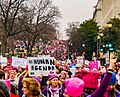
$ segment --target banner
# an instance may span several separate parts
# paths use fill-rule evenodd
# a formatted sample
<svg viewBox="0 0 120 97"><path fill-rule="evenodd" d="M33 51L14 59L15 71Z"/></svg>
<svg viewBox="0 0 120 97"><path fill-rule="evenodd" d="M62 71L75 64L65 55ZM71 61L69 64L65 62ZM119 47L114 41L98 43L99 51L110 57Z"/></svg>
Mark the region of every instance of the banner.
<svg viewBox="0 0 120 97"><path fill-rule="evenodd" d="M13 55L12 60L12 66L14 66L18 67L19 66L23 68L26 68L27 63L27 59L23 58L14 57Z"/></svg>
<svg viewBox="0 0 120 97"><path fill-rule="evenodd" d="M29 76L37 76L41 74L45 75L43 76L48 76L49 72L51 71L55 72L55 65L54 58L52 57L46 56L48 57L44 56L42 57L30 57L26 58L28 59L28 68Z"/></svg>

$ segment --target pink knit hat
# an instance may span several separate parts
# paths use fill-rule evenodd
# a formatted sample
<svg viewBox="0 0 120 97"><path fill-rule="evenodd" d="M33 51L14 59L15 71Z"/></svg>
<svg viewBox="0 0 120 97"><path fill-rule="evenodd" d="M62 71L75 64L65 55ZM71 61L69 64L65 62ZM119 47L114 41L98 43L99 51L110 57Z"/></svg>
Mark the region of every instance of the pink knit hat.
<svg viewBox="0 0 120 97"><path fill-rule="evenodd" d="M69 78L71 79L66 79L65 81L66 91L69 96L76 97L80 96L82 94L84 87L84 81L78 78Z"/></svg>
<svg viewBox="0 0 120 97"><path fill-rule="evenodd" d="M12 63L12 58L7 58L7 62L10 63Z"/></svg>
<svg viewBox="0 0 120 97"><path fill-rule="evenodd" d="M51 71L50 72L48 75L50 81L51 80L54 78L59 78L58 75Z"/></svg>

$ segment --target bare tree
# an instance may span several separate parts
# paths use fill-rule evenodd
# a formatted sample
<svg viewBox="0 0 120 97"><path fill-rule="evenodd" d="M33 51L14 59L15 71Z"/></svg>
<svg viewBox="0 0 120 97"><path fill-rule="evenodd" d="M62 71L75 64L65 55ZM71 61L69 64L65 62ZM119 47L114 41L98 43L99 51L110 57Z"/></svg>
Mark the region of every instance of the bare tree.
<svg viewBox="0 0 120 97"><path fill-rule="evenodd" d="M17 34L21 32L22 24L19 23L18 18L21 14L21 9L23 6L23 2L24 4L25 0L0 0L0 19L1 31L2 35L1 36L2 44L2 48L3 54L5 54L7 46L7 42L9 37Z"/></svg>
<svg viewBox="0 0 120 97"><path fill-rule="evenodd" d="M0 38L2 41L3 55L6 51L7 45L9 37L16 35L20 33L22 33L23 39L24 37L23 41L25 42L25 45L27 41L29 45L30 43L31 48L33 47L35 43L39 38L42 33L45 33L46 25L53 25L51 26L56 27L57 25L56 18L57 20L60 16L60 13L57 7L52 5L52 1L50 0L0 0L0 29L1 27L0 34Z"/></svg>
<svg viewBox="0 0 120 97"><path fill-rule="evenodd" d="M26 30L22 32L22 38L19 36L16 38L19 39L21 38L24 42L26 46L29 53L31 53L32 48L37 41L41 38L43 39L41 40L43 40L48 37L51 37L51 35L55 37L56 34L54 33L55 31L55 27L59 25L58 24L56 21L59 17L60 19L60 13L57 7L52 5L52 1L48 0L32 0L29 4L27 8L25 9L24 9L23 13L24 13L22 17L24 18L21 21L23 25ZM52 32L53 30L53 34Z"/></svg>

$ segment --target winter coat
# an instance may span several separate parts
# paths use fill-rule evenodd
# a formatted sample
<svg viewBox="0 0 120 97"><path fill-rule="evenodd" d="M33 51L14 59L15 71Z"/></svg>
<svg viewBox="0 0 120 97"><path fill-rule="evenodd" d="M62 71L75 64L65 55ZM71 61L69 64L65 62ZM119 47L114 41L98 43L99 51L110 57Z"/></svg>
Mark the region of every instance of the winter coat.
<svg viewBox="0 0 120 97"><path fill-rule="evenodd" d="M47 97L52 97L52 92L51 94L50 86L48 86L41 92ZM57 93L59 92L59 97L65 97L63 95L64 89L63 85L59 85L59 87L57 91L54 92Z"/></svg>

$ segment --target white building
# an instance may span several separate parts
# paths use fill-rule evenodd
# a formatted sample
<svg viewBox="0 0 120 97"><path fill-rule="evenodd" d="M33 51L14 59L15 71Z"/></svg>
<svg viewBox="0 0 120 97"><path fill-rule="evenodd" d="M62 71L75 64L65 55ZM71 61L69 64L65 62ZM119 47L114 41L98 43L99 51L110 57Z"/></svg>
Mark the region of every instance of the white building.
<svg viewBox="0 0 120 97"><path fill-rule="evenodd" d="M102 27L107 25L106 24L110 19L111 18L115 18L113 17L117 18L120 17L120 0L98 0L96 7L95 5L95 10L93 14L93 18L98 24L99 25Z"/></svg>

